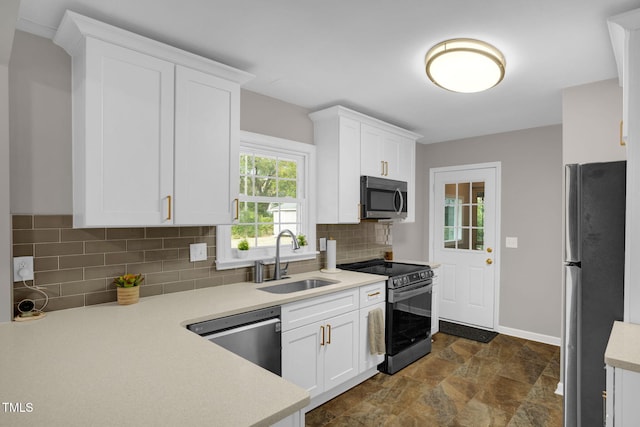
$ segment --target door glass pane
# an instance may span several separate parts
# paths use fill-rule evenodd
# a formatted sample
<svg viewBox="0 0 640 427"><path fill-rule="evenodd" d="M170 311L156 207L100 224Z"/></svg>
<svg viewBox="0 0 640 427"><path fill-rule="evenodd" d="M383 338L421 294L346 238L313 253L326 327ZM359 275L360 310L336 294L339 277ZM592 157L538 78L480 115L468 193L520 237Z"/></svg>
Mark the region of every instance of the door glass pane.
<svg viewBox="0 0 640 427"><path fill-rule="evenodd" d="M465 182L445 184L444 217L444 247L450 249L473 250L484 250L484 212L485 182Z"/></svg>
<svg viewBox="0 0 640 427"><path fill-rule="evenodd" d="M461 211L462 212L461 217L461 225L464 226L469 226L470 224L470 206L462 206Z"/></svg>
<svg viewBox="0 0 640 427"><path fill-rule="evenodd" d="M444 247L446 248L455 249L456 246L455 229L454 227L445 227L444 232Z"/></svg>
<svg viewBox="0 0 640 427"><path fill-rule="evenodd" d="M479 203L484 203L485 183L483 182L475 182L472 184L473 192L473 202L476 203L481 204Z"/></svg>
<svg viewBox="0 0 640 427"><path fill-rule="evenodd" d="M460 237L457 247L459 249L470 249L470 228L462 228L461 230Z"/></svg>
<svg viewBox="0 0 640 427"><path fill-rule="evenodd" d="M451 201L456 199L457 195L457 184L453 183L455 184L445 184L445 199L448 201L452 200Z"/></svg>
<svg viewBox="0 0 640 427"><path fill-rule="evenodd" d="M470 203L471 197L471 187L470 183L459 183L458 186L458 197L461 203L466 204Z"/></svg>

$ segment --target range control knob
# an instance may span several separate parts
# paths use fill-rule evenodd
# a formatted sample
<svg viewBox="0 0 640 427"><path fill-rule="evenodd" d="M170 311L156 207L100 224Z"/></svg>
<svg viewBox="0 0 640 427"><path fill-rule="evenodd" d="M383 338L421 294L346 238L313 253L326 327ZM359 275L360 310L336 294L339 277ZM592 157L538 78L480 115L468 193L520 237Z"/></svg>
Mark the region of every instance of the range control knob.
<svg viewBox="0 0 640 427"><path fill-rule="evenodd" d="M420 278L422 279L426 279L427 275L426 272L422 271L421 273L420 271Z"/></svg>

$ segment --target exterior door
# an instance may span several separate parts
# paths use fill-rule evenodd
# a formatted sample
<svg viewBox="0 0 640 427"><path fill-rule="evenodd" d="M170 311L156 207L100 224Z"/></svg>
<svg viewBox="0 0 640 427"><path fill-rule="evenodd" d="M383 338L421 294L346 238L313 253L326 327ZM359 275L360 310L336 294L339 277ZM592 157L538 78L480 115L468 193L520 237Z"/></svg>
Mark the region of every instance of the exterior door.
<svg viewBox="0 0 640 427"><path fill-rule="evenodd" d="M500 165L496 163L484 165L474 165L462 167L431 169L432 190L431 199L432 212L431 235L432 258L442 264L439 272L441 289L440 294L440 319L492 329L495 325L495 309L496 285L498 274L498 254L499 232L498 228L499 172Z"/></svg>

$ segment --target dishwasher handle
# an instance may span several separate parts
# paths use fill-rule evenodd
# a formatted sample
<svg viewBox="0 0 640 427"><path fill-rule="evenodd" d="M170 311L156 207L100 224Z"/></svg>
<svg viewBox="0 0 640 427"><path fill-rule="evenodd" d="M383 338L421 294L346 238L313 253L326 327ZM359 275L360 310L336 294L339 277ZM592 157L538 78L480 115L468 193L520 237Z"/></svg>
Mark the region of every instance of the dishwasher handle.
<svg viewBox="0 0 640 427"><path fill-rule="evenodd" d="M274 324L275 332L281 332L281 323L280 318L273 318L262 321L241 326L232 328L218 332L210 333L212 334L202 335L202 337L207 339L212 340L216 338L239 333L253 329L259 328L270 324Z"/></svg>

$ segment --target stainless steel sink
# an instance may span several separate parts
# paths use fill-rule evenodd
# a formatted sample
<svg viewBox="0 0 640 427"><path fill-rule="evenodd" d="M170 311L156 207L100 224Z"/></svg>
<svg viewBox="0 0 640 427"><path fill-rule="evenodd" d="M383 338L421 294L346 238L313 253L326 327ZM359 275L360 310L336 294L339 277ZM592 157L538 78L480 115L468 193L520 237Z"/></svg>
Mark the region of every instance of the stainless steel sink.
<svg viewBox="0 0 640 427"><path fill-rule="evenodd" d="M258 289L268 292L273 293L282 294L295 292L312 289L329 285L339 283L339 281L316 278L307 279L264 287Z"/></svg>

